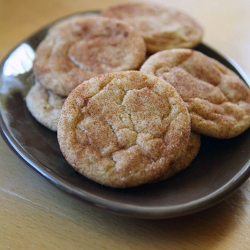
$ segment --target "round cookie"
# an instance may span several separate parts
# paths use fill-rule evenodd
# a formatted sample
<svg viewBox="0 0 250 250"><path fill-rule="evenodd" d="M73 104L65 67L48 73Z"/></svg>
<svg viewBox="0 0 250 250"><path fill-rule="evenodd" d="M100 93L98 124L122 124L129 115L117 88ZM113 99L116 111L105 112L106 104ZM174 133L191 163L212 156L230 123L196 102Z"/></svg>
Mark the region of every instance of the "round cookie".
<svg viewBox="0 0 250 250"><path fill-rule="evenodd" d="M180 11L168 6L154 3L145 3L141 2L133 3L124 3L111 6L101 12L103 16L118 18L125 21L134 27L141 34L145 41L148 53L154 53L165 49L178 48L193 48L202 40L203 30L198 22L188 15Z"/></svg>
<svg viewBox="0 0 250 250"><path fill-rule="evenodd" d="M32 115L35 119L46 127L53 131L57 131L57 125L58 121L65 98L61 98L63 97L57 95L50 91L45 90L39 83L36 83L36 84L32 86L28 93L26 97L26 104L28 109Z"/></svg>
<svg viewBox="0 0 250 250"><path fill-rule="evenodd" d="M157 179L167 170L171 163L179 157L188 144L190 133L190 117L185 104L175 89L160 78L137 71L125 71L101 75L84 82L74 89L67 98L63 106L58 125L58 139L61 151L69 164L86 177L104 185L119 188L132 187L151 182Z"/></svg>
<svg viewBox="0 0 250 250"><path fill-rule="evenodd" d="M189 111L191 119L191 126L192 130L205 135L217 138L231 138L240 134L250 127L250 90L242 80L232 71L217 61L207 56L200 52L189 49L173 49L159 52L151 56L142 66L140 70L143 72L160 77L169 83L174 86L185 102Z"/></svg>
<svg viewBox="0 0 250 250"><path fill-rule="evenodd" d="M144 40L133 28L123 21L94 15L93 16L75 17L71 19L61 22L50 30L45 38L40 44L37 49L33 66L34 74L41 85L45 88L52 91L56 94L63 96L67 96L73 89L83 81L100 74L117 71L138 69L145 60L146 49Z"/></svg>

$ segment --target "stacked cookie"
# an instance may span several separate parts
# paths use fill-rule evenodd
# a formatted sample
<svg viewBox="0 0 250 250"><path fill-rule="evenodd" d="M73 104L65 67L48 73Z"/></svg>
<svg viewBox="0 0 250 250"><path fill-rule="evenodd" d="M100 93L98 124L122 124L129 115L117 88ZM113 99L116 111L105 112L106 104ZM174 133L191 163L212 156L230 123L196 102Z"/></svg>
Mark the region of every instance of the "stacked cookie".
<svg viewBox="0 0 250 250"><path fill-rule="evenodd" d="M250 127L250 93L249 89L237 75L214 59L210 58L199 52L188 49L172 49L159 52L151 56L142 66L140 71L157 76L165 80L173 86L174 86L186 104L191 118L192 130L211 137L225 139L234 137L240 134Z"/></svg>
<svg viewBox="0 0 250 250"><path fill-rule="evenodd" d="M78 16L63 21L51 28L46 37L38 47L33 67L36 80L36 84L32 87L26 98L27 107L38 121L47 127L57 132L58 140L62 153L70 165L80 173L90 179L107 186L118 188L131 187L167 179L189 166L198 153L200 146L200 134L222 139L235 137L250 127L250 90L237 75L218 62L193 49L202 39L202 28L195 20L182 12L161 5L141 3L127 3L109 7L98 15Z"/></svg>

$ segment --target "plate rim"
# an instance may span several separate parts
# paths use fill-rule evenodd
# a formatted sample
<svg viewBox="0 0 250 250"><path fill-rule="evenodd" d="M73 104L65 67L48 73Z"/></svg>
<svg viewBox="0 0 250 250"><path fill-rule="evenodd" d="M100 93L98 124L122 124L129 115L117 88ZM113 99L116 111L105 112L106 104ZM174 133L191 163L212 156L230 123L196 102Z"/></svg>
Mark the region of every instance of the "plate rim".
<svg viewBox="0 0 250 250"><path fill-rule="evenodd" d="M26 166L45 180L56 187L64 193L92 207L114 214L128 217L146 219L164 219L178 217L194 213L206 209L215 205L222 201L232 194L249 178L250 172L250 158L248 161L237 174L224 185L209 195L203 197L184 204L184 205L161 206L151 207L142 207L137 205L125 204L121 202L114 202L89 193L83 190L82 192L86 194L84 197L78 190L80 188L76 188L74 193L71 190L71 184L67 184L67 181L53 179L46 170L38 169L31 164L31 160L26 160L25 153L36 162L43 164L26 151L19 145L15 145L5 134L2 129L2 116L0 116L0 121L1 133L11 150L19 154L14 154L21 159Z"/></svg>

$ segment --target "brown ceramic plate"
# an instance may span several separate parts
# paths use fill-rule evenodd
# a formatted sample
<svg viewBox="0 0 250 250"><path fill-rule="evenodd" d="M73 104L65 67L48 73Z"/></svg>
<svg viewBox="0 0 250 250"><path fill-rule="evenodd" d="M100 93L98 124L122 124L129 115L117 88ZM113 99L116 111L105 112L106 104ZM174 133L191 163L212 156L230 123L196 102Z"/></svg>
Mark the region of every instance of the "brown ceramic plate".
<svg viewBox="0 0 250 250"><path fill-rule="evenodd" d="M33 83L32 66L32 61L34 57L34 51L47 32L49 25L22 42L12 51L7 56L0 66L0 103L1 107L0 118L1 132L7 143L26 165L50 182L66 193L79 199L85 203L97 208L120 215L141 218L155 219L175 217L195 212L209 207L221 201L230 195L246 181L250 175L250 129L243 134L233 139L227 140L221 140L203 137L200 151L197 157L186 170L167 180L158 183L126 189L114 189L102 186L85 178L77 173L66 162L59 149L56 134L42 126L31 116L26 107L24 100L27 92ZM233 62L228 60L204 44L200 44L196 49L216 59L234 71L249 85L247 78L242 70ZM90 14L90 12L81 14L83 15Z"/></svg>

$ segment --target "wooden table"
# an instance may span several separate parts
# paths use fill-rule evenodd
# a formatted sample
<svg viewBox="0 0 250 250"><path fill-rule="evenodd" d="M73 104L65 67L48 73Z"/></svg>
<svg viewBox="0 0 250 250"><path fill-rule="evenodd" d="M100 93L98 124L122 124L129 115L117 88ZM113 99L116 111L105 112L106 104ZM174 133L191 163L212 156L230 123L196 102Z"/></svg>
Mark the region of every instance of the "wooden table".
<svg viewBox="0 0 250 250"><path fill-rule="evenodd" d="M9 148L1 138L0 141L0 249L120 249L172 249L190 249L194 250L209 249L242 250L250 249L250 180L223 202L207 210L183 217L163 220L145 220L120 217L95 210L69 197L25 167ZM179 8L200 20L205 29L204 42L208 44L225 55L231 57L241 66L248 76L250 76L250 0L222 0L218 1L196 0L160 1ZM93 0L89 1L79 0L70 1L64 0L52 0L48 1L40 0L0 0L0 60L4 57L14 46L39 28L58 18L75 12L100 9L111 4L122 1L108 0Z"/></svg>

